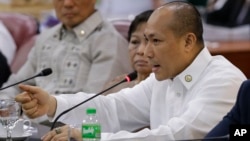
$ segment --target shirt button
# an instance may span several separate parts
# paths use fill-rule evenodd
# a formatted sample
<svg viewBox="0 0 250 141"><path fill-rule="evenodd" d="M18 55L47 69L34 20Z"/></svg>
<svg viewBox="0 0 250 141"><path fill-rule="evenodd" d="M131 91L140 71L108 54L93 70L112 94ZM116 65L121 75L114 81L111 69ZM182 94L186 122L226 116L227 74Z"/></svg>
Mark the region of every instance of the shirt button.
<svg viewBox="0 0 250 141"><path fill-rule="evenodd" d="M190 75L186 75L185 78L186 83L187 82L191 82L192 80L192 76Z"/></svg>
<svg viewBox="0 0 250 141"><path fill-rule="evenodd" d="M176 94L179 98L181 95L181 93L177 92Z"/></svg>
<svg viewBox="0 0 250 141"><path fill-rule="evenodd" d="M80 34L82 37L85 33L85 31L83 30L82 31L81 29Z"/></svg>

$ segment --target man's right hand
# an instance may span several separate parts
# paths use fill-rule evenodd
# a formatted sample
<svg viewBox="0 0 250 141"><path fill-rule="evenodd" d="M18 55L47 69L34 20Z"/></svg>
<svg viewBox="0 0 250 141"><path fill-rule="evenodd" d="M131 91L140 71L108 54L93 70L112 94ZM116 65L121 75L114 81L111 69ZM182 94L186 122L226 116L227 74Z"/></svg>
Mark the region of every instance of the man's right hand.
<svg viewBox="0 0 250 141"><path fill-rule="evenodd" d="M21 104L23 112L30 118L36 118L46 114L49 116L53 116L55 112L56 108L56 101L54 97L50 95L45 91L40 88L35 86L25 85L21 84L20 86L19 84L19 88L24 91L25 92L23 92L15 97L15 100Z"/></svg>

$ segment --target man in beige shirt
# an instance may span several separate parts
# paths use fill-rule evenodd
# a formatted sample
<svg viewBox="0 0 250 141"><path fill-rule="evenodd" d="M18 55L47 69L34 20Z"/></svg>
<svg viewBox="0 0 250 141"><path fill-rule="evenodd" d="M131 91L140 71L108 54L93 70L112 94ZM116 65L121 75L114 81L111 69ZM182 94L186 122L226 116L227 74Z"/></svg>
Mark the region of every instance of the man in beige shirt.
<svg viewBox="0 0 250 141"><path fill-rule="evenodd" d="M61 23L50 29L41 33L38 37L34 46L29 54L27 61L17 73L18 74L12 74L8 82L3 85L5 86L30 77L45 68L52 68L53 72L50 76L37 78L26 82L26 84L36 85L43 88L53 94L72 94L80 91L93 92L97 92L102 89L105 82L112 79L116 76L124 73L128 73L132 71L128 57L127 41L120 35L110 23L106 22L95 8L95 0L53 0L53 4L55 8L56 14ZM12 87L0 92L0 95L4 94L9 97L13 97L21 91L16 87Z"/></svg>

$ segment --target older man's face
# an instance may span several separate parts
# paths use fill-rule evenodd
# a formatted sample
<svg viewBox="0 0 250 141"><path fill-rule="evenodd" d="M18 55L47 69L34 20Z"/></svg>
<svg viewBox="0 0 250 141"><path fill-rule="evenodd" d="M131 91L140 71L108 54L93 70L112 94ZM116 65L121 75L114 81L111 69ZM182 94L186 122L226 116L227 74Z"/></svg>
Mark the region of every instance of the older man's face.
<svg viewBox="0 0 250 141"><path fill-rule="evenodd" d="M54 7L58 18L67 28L71 28L79 24L83 21L87 19L95 10L95 0L53 0Z"/></svg>

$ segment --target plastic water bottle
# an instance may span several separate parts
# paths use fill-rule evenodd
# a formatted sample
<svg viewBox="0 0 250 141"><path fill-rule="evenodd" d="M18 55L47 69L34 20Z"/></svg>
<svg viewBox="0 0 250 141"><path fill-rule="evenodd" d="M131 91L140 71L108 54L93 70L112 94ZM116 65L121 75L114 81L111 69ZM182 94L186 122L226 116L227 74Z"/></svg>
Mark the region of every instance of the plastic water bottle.
<svg viewBox="0 0 250 141"><path fill-rule="evenodd" d="M88 108L86 111L87 116L86 119L83 120L82 127L82 137L83 141L100 141L101 139L101 126L96 115L96 109L94 108Z"/></svg>

